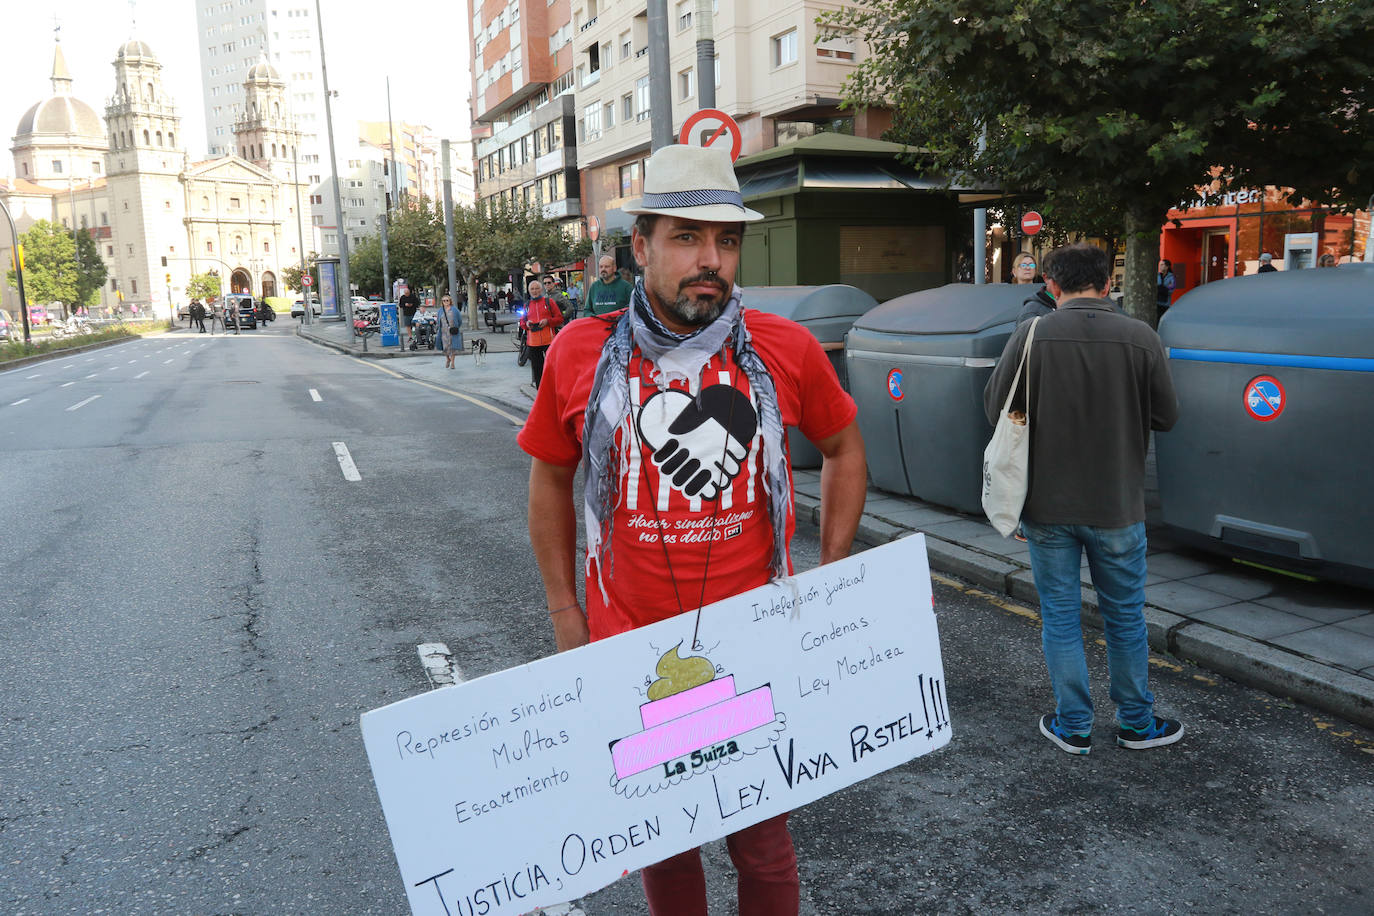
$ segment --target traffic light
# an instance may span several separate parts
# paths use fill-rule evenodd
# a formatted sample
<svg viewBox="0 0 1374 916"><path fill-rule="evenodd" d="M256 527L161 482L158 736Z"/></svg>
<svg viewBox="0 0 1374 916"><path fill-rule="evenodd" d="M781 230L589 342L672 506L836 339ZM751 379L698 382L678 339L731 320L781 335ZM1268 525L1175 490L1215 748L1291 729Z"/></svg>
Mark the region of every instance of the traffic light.
<svg viewBox="0 0 1374 916"><path fill-rule="evenodd" d="M169 272L165 274L165 280L168 285L170 285L171 281L171 277L170 272Z"/></svg>

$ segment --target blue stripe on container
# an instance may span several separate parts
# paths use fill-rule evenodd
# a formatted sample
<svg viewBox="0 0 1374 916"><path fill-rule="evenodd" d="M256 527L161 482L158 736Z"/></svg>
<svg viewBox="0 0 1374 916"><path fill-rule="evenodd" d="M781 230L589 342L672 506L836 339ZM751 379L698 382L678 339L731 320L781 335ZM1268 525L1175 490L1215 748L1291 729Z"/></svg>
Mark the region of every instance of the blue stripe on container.
<svg viewBox="0 0 1374 916"><path fill-rule="evenodd" d="M1168 358L1178 360L1266 366L1364 372L1374 372L1374 359L1362 358L1248 352L1176 348L1168 348Z"/></svg>

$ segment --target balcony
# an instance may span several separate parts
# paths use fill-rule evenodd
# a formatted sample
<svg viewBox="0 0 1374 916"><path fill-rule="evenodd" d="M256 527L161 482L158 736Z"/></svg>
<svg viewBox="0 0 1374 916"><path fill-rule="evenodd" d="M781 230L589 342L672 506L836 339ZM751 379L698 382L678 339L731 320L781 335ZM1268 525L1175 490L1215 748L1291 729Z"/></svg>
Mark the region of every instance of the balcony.
<svg viewBox="0 0 1374 916"><path fill-rule="evenodd" d="M597 22L599 17L593 17L581 25L579 32L584 32L595 25Z"/></svg>
<svg viewBox="0 0 1374 916"><path fill-rule="evenodd" d="M580 84L580 88L585 88L593 85L599 82L601 75L600 69L586 74Z"/></svg>
<svg viewBox="0 0 1374 916"><path fill-rule="evenodd" d="M638 59L646 55L648 51L648 47L646 46L638 50L634 54L634 59Z"/></svg>

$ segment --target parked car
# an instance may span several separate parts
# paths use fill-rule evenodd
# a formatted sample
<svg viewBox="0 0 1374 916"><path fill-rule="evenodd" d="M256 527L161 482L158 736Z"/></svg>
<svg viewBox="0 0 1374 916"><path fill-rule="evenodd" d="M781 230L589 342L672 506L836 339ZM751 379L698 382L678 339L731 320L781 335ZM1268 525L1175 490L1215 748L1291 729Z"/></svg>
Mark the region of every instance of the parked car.
<svg viewBox="0 0 1374 916"><path fill-rule="evenodd" d="M268 324L276 319L276 313L272 306L264 300L258 300L256 310L256 321L266 324Z"/></svg>
<svg viewBox="0 0 1374 916"><path fill-rule="evenodd" d="M304 300L297 299L293 304L291 308L291 318L296 319L303 318L305 309ZM311 299L311 310L313 315L318 317L321 313L319 301L315 299Z"/></svg>
<svg viewBox="0 0 1374 916"><path fill-rule="evenodd" d="M0 339L12 339L13 335L19 333L19 327L13 323L10 315L6 310L0 309Z"/></svg>
<svg viewBox="0 0 1374 916"><path fill-rule="evenodd" d="M50 319L46 307L39 305L28 305L30 326L33 327L38 325L47 323Z"/></svg>
<svg viewBox="0 0 1374 916"><path fill-rule="evenodd" d="M225 297L224 308L224 319L226 328L236 327L240 329L257 329L257 316L255 304L251 295L243 294L231 294Z"/></svg>

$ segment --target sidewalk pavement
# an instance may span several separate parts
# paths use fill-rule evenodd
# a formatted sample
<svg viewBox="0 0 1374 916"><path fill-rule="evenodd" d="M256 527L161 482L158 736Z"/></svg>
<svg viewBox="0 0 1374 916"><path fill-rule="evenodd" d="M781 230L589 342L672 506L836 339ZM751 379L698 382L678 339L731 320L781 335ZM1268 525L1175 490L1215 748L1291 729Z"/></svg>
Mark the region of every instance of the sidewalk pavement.
<svg viewBox="0 0 1374 916"><path fill-rule="evenodd" d="M1161 528L1151 460L1147 488L1147 526L1149 541L1146 618L1153 649L1374 729L1374 592L1322 582L1308 582L1250 567L1178 544ZM1025 543L999 536L984 518L870 488L857 539L872 547L918 531L925 533L931 568L1036 607L1038 598L1029 566L1029 549ZM524 415L535 398L528 368L516 366L514 335L465 330L465 343L478 336L487 340L487 359L479 367L468 349L457 359L457 369L445 371L441 351L383 351L371 341L366 354L341 322L318 322L297 332L301 337L358 357L392 359L386 367L404 375L493 401ZM820 477L818 469L794 471L798 522L819 523ZM1084 620L1100 630L1101 622L1084 560Z"/></svg>

